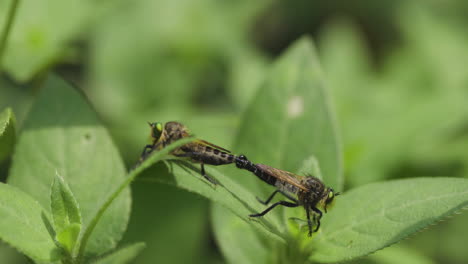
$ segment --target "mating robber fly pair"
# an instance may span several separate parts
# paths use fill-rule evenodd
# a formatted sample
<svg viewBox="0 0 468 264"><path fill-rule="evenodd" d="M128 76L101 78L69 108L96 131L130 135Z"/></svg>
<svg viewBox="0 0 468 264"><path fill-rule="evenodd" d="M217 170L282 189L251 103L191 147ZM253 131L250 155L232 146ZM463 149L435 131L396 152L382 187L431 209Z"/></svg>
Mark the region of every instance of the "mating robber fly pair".
<svg viewBox="0 0 468 264"><path fill-rule="evenodd" d="M319 229L322 212L319 208L327 212L327 208L339 193L335 193L333 189L324 185L318 178L311 176L301 176L263 164L254 164L243 155L234 155L230 151L209 142L199 139L195 140L173 150L170 154L177 157L186 158L193 162L201 164L201 175L215 185L216 181L207 175L204 168L204 164L211 165L221 165L235 163L238 168L248 170L265 182L277 188L268 198L265 202L257 198L262 204L268 205L277 193L280 193L291 201L279 201L271 205L263 211L259 213L250 215L250 217L259 217L263 216L277 206L296 207L303 206L306 212L308 227L310 236ZM176 122L169 122L164 125L158 122L150 123L152 144L146 145L141 155L140 163L151 153L162 149L175 141L192 136L183 124ZM314 230L312 227L312 222L318 222Z"/></svg>

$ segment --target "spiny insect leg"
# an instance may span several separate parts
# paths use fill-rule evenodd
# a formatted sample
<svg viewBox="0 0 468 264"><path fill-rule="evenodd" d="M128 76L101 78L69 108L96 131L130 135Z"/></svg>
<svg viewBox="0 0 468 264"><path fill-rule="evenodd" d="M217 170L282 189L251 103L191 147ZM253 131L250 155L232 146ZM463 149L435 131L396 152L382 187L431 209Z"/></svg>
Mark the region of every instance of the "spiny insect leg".
<svg viewBox="0 0 468 264"><path fill-rule="evenodd" d="M138 161L130 170L133 170L137 168L147 157L153 150L153 145L147 145L144 147L139 160Z"/></svg>
<svg viewBox="0 0 468 264"><path fill-rule="evenodd" d="M217 185L218 184L216 180L208 176L205 171L204 164L205 163L201 163L201 175L210 182L215 185Z"/></svg>
<svg viewBox="0 0 468 264"><path fill-rule="evenodd" d="M296 203L298 203L297 199L293 198L293 197L286 193L281 190L275 190L269 197L266 201L262 201L260 198L256 197L257 200L261 203L265 205L267 205L273 198L277 193L281 193L282 194L287 198Z"/></svg>
<svg viewBox="0 0 468 264"><path fill-rule="evenodd" d="M206 171L205 173L204 163L201 163L201 172L202 176L206 177Z"/></svg>
<svg viewBox="0 0 468 264"><path fill-rule="evenodd" d="M142 153L141 154L141 159L145 159L148 154L151 153L152 149L153 149L153 145L146 145L143 149ZM148 148L149 150L147 153Z"/></svg>
<svg viewBox="0 0 468 264"><path fill-rule="evenodd" d="M263 216L275 207L279 205L285 206L288 207L295 207L299 206L299 204L287 202L288 201L280 201L275 203L262 212L257 214L252 214L248 216L253 217L258 217Z"/></svg>
<svg viewBox="0 0 468 264"><path fill-rule="evenodd" d="M198 152L194 152L190 151L192 152L186 152L182 154L178 154L174 156L181 157L187 157L193 159L199 160L199 156L202 155ZM218 183L215 179L212 178L207 175L204 167L204 163L203 162L199 162L201 163L201 168L200 172L202 176L210 182L215 185L219 184Z"/></svg>
<svg viewBox="0 0 468 264"><path fill-rule="evenodd" d="M306 212L308 225L309 233L308 232L309 237L312 236L313 231L312 230L312 223L310 217L310 211L307 207L306 210Z"/></svg>
<svg viewBox="0 0 468 264"><path fill-rule="evenodd" d="M322 216L322 212L317 208L315 207L311 207L312 210L318 214L317 222L317 226L314 231L315 232L317 232L320 226L320 220ZM314 218L315 220L315 215Z"/></svg>

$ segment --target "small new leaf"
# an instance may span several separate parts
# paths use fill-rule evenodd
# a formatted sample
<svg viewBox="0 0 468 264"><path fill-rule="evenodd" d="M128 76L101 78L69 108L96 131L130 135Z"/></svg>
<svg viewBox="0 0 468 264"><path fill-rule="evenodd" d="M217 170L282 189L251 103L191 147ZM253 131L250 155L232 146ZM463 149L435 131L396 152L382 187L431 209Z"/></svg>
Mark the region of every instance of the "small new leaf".
<svg viewBox="0 0 468 264"><path fill-rule="evenodd" d="M69 225L68 226L68 227L64 229L60 232L56 234L56 239L60 244L63 248L65 248L68 252L72 252L73 249L76 243L81 230L81 224L73 223Z"/></svg>
<svg viewBox="0 0 468 264"><path fill-rule="evenodd" d="M51 208L57 241L71 254L75 245L81 229L81 216L78 204L73 194L63 178L57 173L51 188Z"/></svg>

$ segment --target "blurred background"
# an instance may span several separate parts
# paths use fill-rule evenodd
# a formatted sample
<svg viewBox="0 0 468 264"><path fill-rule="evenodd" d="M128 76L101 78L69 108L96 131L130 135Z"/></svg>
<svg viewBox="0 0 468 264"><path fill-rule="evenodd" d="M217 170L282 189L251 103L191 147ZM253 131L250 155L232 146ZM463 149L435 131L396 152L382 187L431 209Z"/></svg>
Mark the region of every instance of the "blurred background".
<svg viewBox="0 0 468 264"><path fill-rule="evenodd" d="M242 113L259 86L271 62L295 40L306 34L312 36L315 41L337 114L344 150L346 189L372 182L405 177L432 176L468 177L468 20L468 1L456 0L437 1L397 0L316 1L308 0L275 1L217 0L115 0L93 1L55 0L21 0L19 4L15 21L4 53L0 76L0 111L10 105L17 116L19 129L46 73L53 70L84 92L110 131L128 167L136 162L149 134L147 121L182 121L199 137L229 149L235 137ZM198 196L166 185L138 181L132 185L133 205L130 223L122 244L145 240L147 247L134 263L225 263L212 232L209 202ZM359 263L447 263L467 263L468 214L464 213L413 236L395 246L359 260ZM0 244L0 263L25 263L24 258L6 245ZM0 24L3 29L11 0L0 0ZM4 181L10 164L8 160L0 164L0 176Z"/></svg>

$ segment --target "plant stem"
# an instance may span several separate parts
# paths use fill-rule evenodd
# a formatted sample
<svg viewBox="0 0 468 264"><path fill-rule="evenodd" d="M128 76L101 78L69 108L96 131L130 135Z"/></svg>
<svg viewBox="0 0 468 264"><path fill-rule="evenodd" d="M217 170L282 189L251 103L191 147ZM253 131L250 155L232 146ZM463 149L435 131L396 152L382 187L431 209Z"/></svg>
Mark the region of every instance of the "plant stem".
<svg viewBox="0 0 468 264"><path fill-rule="evenodd" d="M162 150L155 153L148 158L146 162L143 163L138 167L130 172L127 177L117 188L109 197L101 207L95 217L91 221L88 226L85 230L83 235L79 244L78 253L76 260L76 263L83 263L84 254L88 240L99 221L106 210L117 197L142 171L169 154L169 152L177 148L194 140L191 138L187 138L185 139L181 139Z"/></svg>
<svg viewBox="0 0 468 264"><path fill-rule="evenodd" d="M133 180L137 175L138 174L134 173L127 177L124 181L111 195L101 207L97 214L95 218L93 218L85 232L82 239L82 243L80 245L78 252L77 262L82 263L85 247L86 249L87 242L95 227L106 210L115 199Z"/></svg>
<svg viewBox="0 0 468 264"><path fill-rule="evenodd" d="M0 38L0 72L2 71L3 59L4 52L6 47L7 40L13 24L19 2L19 0L12 0L10 7L8 11L5 25L3 29L2 34Z"/></svg>

